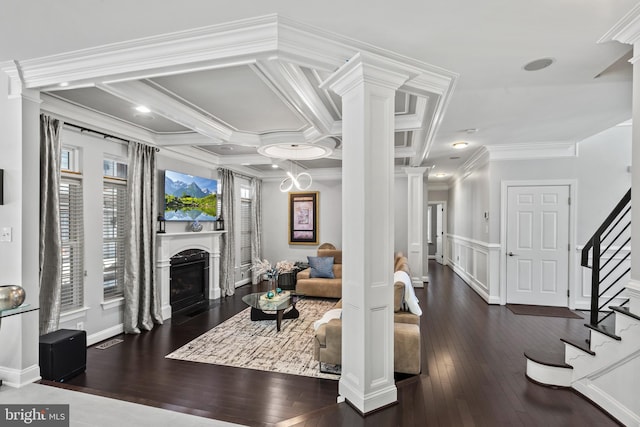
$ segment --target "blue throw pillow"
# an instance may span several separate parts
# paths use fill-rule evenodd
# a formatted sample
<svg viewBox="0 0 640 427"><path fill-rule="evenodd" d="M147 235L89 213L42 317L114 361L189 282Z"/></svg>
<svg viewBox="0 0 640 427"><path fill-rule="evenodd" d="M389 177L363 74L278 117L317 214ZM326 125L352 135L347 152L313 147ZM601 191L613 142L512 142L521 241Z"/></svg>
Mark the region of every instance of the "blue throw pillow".
<svg viewBox="0 0 640 427"><path fill-rule="evenodd" d="M333 271L334 257L314 257L308 256L309 265L311 269L310 274L310 278L329 278L333 279L335 277Z"/></svg>

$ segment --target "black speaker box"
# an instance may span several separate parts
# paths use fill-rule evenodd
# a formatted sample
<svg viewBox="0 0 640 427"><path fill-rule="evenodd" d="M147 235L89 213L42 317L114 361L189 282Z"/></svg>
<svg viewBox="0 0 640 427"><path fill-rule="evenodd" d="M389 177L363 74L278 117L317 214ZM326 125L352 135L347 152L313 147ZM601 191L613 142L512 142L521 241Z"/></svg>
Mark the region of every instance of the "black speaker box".
<svg viewBox="0 0 640 427"><path fill-rule="evenodd" d="M45 379L59 382L63 382L85 371L86 367L86 331L61 329L41 336L39 343L40 369L42 378Z"/></svg>

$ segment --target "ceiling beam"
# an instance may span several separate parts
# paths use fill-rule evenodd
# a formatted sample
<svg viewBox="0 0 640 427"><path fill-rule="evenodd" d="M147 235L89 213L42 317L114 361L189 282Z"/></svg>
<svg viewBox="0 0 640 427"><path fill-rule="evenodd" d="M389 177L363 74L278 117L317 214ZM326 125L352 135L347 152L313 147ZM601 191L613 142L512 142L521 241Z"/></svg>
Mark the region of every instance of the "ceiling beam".
<svg viewBox="0 0 640 427"><path fill-rule="evenodd" d="M289 63L282 62L278 60L270 60L268 61L258 61L255 65L251 67L260 77L267 80L275 90L276 93L282 98L312 126L316 128L319 134L325 136L330 133L334 122L334 119L308 80L299 66Z"/></svg>

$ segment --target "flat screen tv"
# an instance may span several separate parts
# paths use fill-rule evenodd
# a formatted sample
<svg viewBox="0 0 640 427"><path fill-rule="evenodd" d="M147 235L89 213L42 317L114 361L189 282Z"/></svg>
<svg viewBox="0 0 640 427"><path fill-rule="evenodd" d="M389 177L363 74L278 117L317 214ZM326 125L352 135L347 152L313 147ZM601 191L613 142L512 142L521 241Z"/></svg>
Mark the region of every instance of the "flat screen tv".
<svg viewBox="0 0 640 427"><path fill-rule="evenodd" d="M209 178L200 177L169 170L165 170L165 203L164 216L166 221L215 221L217 218L217 181Z"/></svg>

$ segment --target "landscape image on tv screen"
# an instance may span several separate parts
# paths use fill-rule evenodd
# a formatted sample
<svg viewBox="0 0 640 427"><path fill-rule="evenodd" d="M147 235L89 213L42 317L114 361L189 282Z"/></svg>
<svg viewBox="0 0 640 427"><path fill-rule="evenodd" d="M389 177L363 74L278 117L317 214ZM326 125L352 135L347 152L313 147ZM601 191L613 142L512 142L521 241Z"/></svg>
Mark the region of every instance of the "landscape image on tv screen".
<svg viewBox="0 0 640 427"><path fill-rule="evenodd" d="M212 179L195 176L174 171L165 170L165 209L164 216L166 221L215 221L217 218L217 181Z"/></svg>

